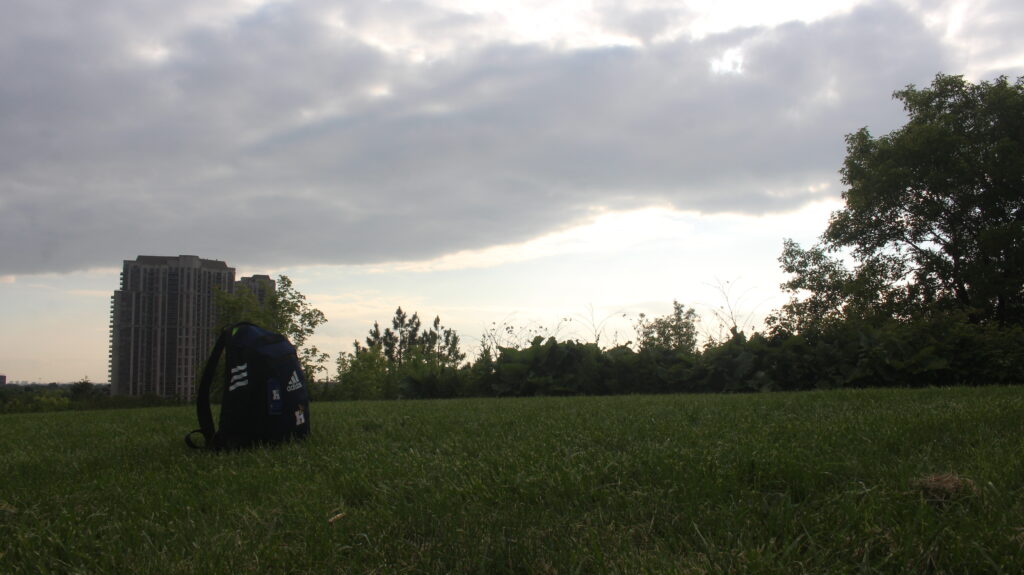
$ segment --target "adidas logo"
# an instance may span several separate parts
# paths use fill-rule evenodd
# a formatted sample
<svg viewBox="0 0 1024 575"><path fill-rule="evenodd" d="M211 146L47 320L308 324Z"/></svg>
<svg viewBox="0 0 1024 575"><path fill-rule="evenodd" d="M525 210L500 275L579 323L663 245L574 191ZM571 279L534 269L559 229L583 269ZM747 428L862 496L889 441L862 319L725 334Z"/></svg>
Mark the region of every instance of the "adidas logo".
<svg viewBox="0 0 1024 575"><path fill-rule="evenodd" d="M296 390L302 388L302 383L296 371L294 371L286 387L286 391L291 392Z"/></svg>
<svg viewBox="0 0 1024 575"><path fill-rule="evenodd" d="M230 384L227 391L233 391L240 387L246 386L248 383L247 363L245 364L241 364L231 369L231 377Z"/></svg>

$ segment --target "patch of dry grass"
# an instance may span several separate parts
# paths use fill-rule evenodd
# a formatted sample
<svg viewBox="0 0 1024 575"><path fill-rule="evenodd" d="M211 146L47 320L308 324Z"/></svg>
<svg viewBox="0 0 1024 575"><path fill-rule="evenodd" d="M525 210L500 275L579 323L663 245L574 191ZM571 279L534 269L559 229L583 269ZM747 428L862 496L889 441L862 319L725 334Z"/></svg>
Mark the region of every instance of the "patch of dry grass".
<svg viewBox="0 0 1024 575"><path fill-rule="evenodd" d="M971 479L963 477L954 472L947 472L927 475L917 479L913 483L914 487L920 491L926 501L938 504L943 504L977 494L977 487Z"/></svg>

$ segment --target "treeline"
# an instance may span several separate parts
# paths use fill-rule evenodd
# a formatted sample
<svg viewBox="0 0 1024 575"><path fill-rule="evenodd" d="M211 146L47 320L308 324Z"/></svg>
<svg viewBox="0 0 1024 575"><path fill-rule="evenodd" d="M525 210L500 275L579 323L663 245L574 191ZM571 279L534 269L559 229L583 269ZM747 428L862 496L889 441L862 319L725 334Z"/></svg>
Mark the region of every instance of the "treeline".
<svg viewBox="0 0 1024 575"><path fill-rule="evenodd" d="M1024 329L974 323L962 316L950 315L908 322L890 321L873 324L848 320L804 335L781 332L745 334L735 329L727 340L696 346L696 314L675 303L676 313L654 320L667 330L637 334L639 343L602 349L595 343L538 337L525 346L484 348L472 362L458 363L459 352L436 345L439 321L428 331L388 329L402 353L387 353L383 345L368 343L341 354L336 382L314 384L314 398L323 400L633 394L638 393L711 393L798 390L850 387L889 387L961 385L1014 384L1024 383ZM375 325L368 340L372 343L379 328ZM399 308L396 323L407 317Z"/></svg>
<svg viewBox="0 0 1024 575"><path fill-rule="evenodd" d="M0 413L46 412L53 411L107 409L178 405L179 401L151 395L136 397L110 395L108 384L94 384L84 377L83 380L70 384L0 385Z"/></svg>

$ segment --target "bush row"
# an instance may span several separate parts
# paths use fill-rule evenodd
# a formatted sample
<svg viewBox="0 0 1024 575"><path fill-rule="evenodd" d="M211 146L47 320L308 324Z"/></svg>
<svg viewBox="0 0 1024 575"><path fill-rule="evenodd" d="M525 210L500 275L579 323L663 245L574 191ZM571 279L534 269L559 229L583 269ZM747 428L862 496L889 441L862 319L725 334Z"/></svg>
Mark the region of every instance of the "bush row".
<svg viewBox="0 0 1024 575"><path fill-rule="evenodd" d="M875 324L853 321L842 322L801 334L747 335L734 329L729 339L707 345L702 350L650 347L637 350L624 346L602 349L595 344L538 337L522 348L484 349L474 361L458 368L439 366L426 354L395 364L371 348L360 351L336 382L317 384L312 391L315 399L379 399L487 396L589 395L644 393L717 393L852 387L904 387L1024 383L1024 328L975 324L958 317L939 317L905 322L892 320Z"/></svg>

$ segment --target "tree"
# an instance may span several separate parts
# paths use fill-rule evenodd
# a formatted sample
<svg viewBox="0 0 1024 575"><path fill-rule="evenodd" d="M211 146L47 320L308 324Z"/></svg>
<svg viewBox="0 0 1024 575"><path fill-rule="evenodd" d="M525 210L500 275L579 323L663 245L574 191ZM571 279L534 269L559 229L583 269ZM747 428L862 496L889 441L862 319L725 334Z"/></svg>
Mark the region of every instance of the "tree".
<svg viewBox="0 0 1024 575"><path fill-rule="evenodd" d="M309 304L305 295L294 288L291 279L281 274L277 279L276 287L267 300L273 315L274 329L287 336L299 351L299 357L308 380L314 380L320 371L326 372L326 365L329 360L329 354L320 351L315 345L307 345L307 339L314 334L316 328L327 321L322 311Z"/></svg>
<svg viewBox="0 0 1024 575"><path fill-rule="evenodd" d="M634 326L638 337L638 346L640 350L659 350L691 354L695 353L697 344L697 330L696 321L698 316L695 310L691 308L687 309L677 301L673 301L673 312L668 315L650 320L642 313Z"/></svg>
<svg viewBox="0 0 1024 575"><path fill-rule="evenodd" d="M337 379L343 388L342 396L347 399L394 399L396 386L393 382L394 378L388 372L387 363L379 347L364 348L357 344L353 352L338 352L336 365L337 369Z"/></svg>
<svg viewBox="0 0 1024 575"><path fill-rule="evenodd" d="M847 321L855 320L875 323L880 320L906 317L911 313L902 281L905 276L905 265L900 259L889 255L872 257L860 262L850 271L841 258L829 255L827 247L820 245L807 249L801 248L797 243L787 239L779 260L784 271L793 276L781 286L791 295L790 301L766 319L771 332L792 334L816 331Z"/></svg>
<svg viewBox="0 0 1024 575"><path fill-rule="evenodd" d="M374 323L365 340L366 346L355 340L352 353L341 352L338 359L338 378L350 391L350 395L362 397L369 396L390 399L400 393L405 397L450 396L458 390L458 372L465 357L460 348L460 338L455 331L442 325L437 316L429 329L424 329L417 313L409 315L399 307L395 311L391 327L381 330L379 323Z"/></svg>
<svg viewBox="0 0 1024 575"><path fill-rule="evenodd" d="M785 320L826 308L829 313L910 317L928 313L954 311L965 313L975 323L994 321L1003 326L1024 324L1024 76L1012 84L1003 76L992 82L971 83L958 76L938 75L929 88L919 89L911 85L893 95L904 103L909 119L903 127L876 139L864 128L846 137L847 155L841 170L845 206L833 214L819 246L805 252L790 241L781 259L784 269L796 276L783 286L795 294L800 290L811 290L810 300L792 302L777 319ZM855 270L849 271L827 253L846 253L855 261Z"/></svg>
<svg viewBox="0 0 1024 575"><path fill-rule="evenodd" d="M87 375L76 382L72 383L68 390L68 395L71 401L78 403L89 401L94 401L102 398L103 394L99 390L96 385L91 382Z"/></svg>
<svg viewBox="0 0 1024 575"><path fill-rule="evenodd" d="M295 289L290 278L284 275L278 275L275 288L262 303L249 289L243 287L232 293L220 291L215 295L218 313L217 330L241 321L246 321L285 335L297 349L306 377L311 381L315 380L317 373L325 371L329 356L314 345L307 345L307 340L314 333L316 328L327 321L323 312L311 305L304 294Z"/></svg>
<svg viewBox="0 0 1024 575"><path fill-rule="evenodd" d="M460 338L454 330L442 326L440 318L436 316L430 329L423 330L421 321L415 311L411 317L398 306L392 320L392 327L381 332L379 324L375 322L366 339L366 346L370 349L379 348L388 363L397 368L413 360L425 361L438 368L447 367L456 368L465 358L465 354L460 351ZM354 349L357 353L365 349L356 341Z"/></svg>

